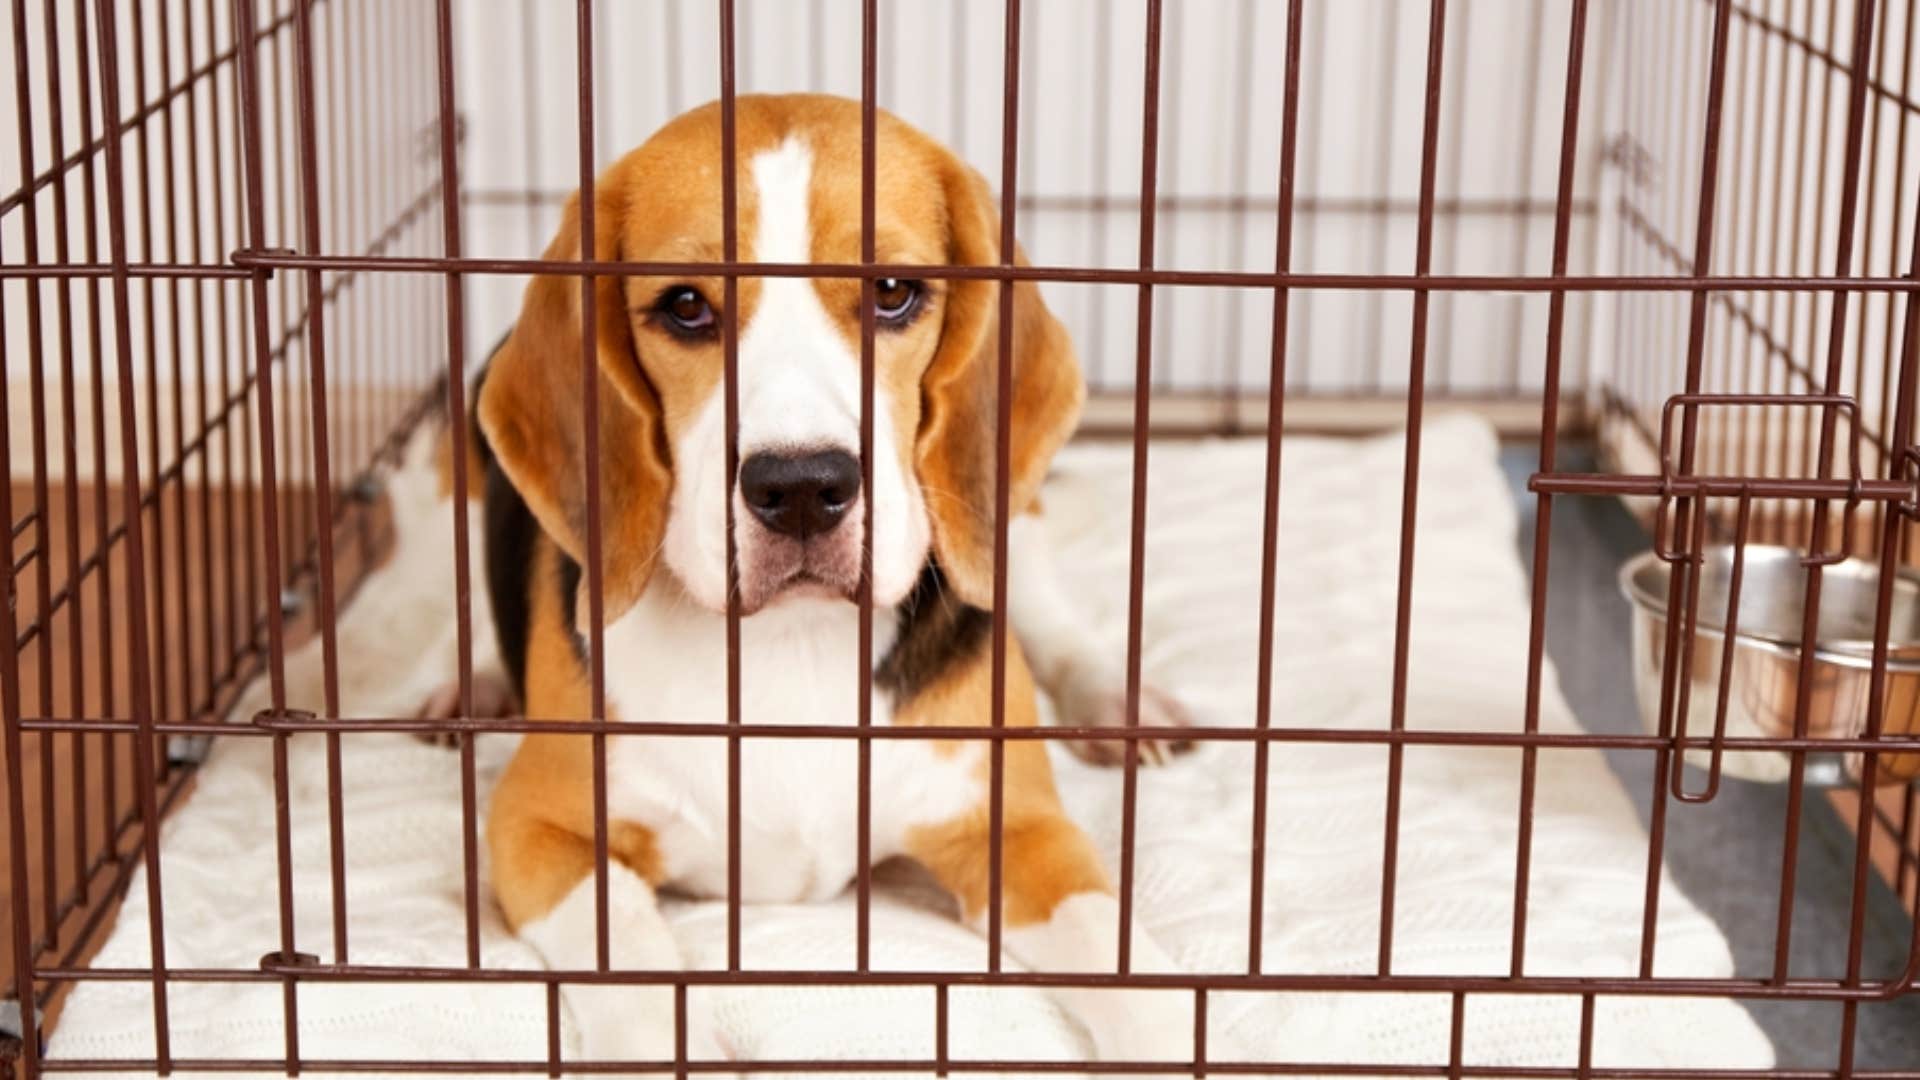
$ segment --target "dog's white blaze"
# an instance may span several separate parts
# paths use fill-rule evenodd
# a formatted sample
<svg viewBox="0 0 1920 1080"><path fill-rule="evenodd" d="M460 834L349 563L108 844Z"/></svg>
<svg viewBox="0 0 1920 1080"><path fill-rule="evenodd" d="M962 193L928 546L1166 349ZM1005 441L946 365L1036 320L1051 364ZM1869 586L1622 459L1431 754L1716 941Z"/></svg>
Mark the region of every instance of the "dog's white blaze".
<svg viewBox="0 0 1920 1080"><path fill-rule="evenodd" d="M760 280L760 299L751 319L741 327L738 354L741 459L758 452L839 449L858 456L860 427L860 365L857 343L846 340L811 281L799 278L767 278ZM693 598L712 608L725 601L725 469L724 390L719 386L675 447L677 476L663 552ZM899 439L884 398L875 398L874 490L862 496L874 498L874 592L877 605L892 605L910 590L928 550L930 534L921 493L903 472ZM757 198L757 221L751 255L762 263L802 263L814 260L810 206L812 152L802 140L791 138L752 159L748 170ZM742 568L752 567L755 528L743 524L738 535ZM752 521L744 503L736 502L736 521Z"/></svg>

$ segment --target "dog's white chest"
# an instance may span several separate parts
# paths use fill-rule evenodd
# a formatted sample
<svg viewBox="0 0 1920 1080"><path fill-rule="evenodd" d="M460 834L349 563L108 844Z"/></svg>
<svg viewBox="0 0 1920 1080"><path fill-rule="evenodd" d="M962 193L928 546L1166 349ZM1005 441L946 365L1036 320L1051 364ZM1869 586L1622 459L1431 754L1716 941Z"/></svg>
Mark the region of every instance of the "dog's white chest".
<svg viewBox="0 0 1920 1080"><path fill-rule="evenodd" d="M850 738L742 738L739 778L742 898L750 903L821 900L839 893L858 870L858 744ZM610 816L644 825L654 833L668 881L701 895L724 896L728 878L729 752L725 737L614 737L608 747ZM857 611L846 604L797 600L742 621L741 721L748 724L856 727L860 664ZM617 715L631 721L723 724L727 719L724 620L656 586L606 633L608 695ZM875 861L897 853L906 833L916 826L948 820L976 805L982 794L978 748L957 751L923 740L879 739L872 742L871 854ZM874 616L875 654L892 644L892 615L882 610ZM890 699L876 690L871 718L877 727L890 723Z"/></svg>

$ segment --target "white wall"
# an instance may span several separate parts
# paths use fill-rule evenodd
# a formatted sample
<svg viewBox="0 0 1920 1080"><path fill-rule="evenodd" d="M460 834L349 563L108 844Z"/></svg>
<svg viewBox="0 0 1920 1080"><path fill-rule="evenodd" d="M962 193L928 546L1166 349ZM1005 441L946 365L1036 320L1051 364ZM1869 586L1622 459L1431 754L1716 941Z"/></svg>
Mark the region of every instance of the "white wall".
<svg viewBox="0 0 1920 1080"><path fill-rule="evenodd" d="M320 0L314 8L321 227L315 238L300 229L291 28L260 51L267 244L344 253L438 254L443 237L438 205L425 195L437 179L433 0ZM1404 273L1413 270L1428 5L1420 0L1308 0L1294 268L1302 271ZM1448 201L1552 204L1570 0L1452 0L1444 56L1433 268L1442 273L1542 273L1548 265L1552 213L1444 213ZM1164 268L1265 270L1273 267L1285 8L1283 0L1169 0L1165 5L1159 186L1162 197L1255 199L1253 210L1162 212L1155 261ZM1138 198L1146 0L1025 0L1022 33L1019 159L1023 240L1038 263L1132 266L1140 259L1136 208L1099 213L1045 208L1049 198ZM454 0L467 255L537 255L576 176L575 4L570 0ZM991 178L999 175L1004 4L998 0L882 0L880 102L952 145ZM167 172L164 120L147 124L153 243L147 245L138 139L126 140L130 257L136 262L192 259L192 207L200 206L199 259L216 263L245 240L236 154L234 64L225 64L174 104L174 170ZM678 111L718 95L717 5L703 0L601 0L596 6L596 157L603 166ZM434 275L356 275L329 317L329 374L344 410L356 385L420 381L446 362L441 284ZM147 367L197 401L199 384L251 371L250 300L242 284L133 285L132 344L145 431ZM1289 380L1297 388L1332 394L1405 386L1412 304L1406 293L1300 292L1295 296ZM1266 290L1158 289L1153 377L1163 388L1265 387L1272 303ZM740 90L859 92L860 0L738 0ZM1434 301L1429 386L1461 393L1537 386L1545 347L1545 297L1437 295ZM163 89L162 54L176 80L231 43L229 0L140 3L147 71L135 80L132 2L119 3L123 114ZM1045 286L1077 338L1094 382L1117 389L1132 385L1137 291L1128 286ZM477 274L468 281L467 355L476 360L514 315L521 281ZM28 3L26 25L7 29L26 44L36 172L51 162L43 4ZM68 153L80 144L75 90L81 57L95 64L95 41L76 38L71 3L61 0L58 45ZM4 285L8 376L23 379L31 358L24 283ZM1610 28L1630 2L1595 3L1587 56L1591 102L1609 73ZM1600 112L1590 107L1582 131L1577 201L1590 208L1599 187ZM270 288L269 322L277 337L301 312L300 275L280 274ZM15 109L0 111L0 190L13 190L21 173ZM55 371L58 285L42 284L41 362ZM1585 299L1569 328L1569 385L1587 383ZM82 169L69 174L71 259L83 259ZM39 260L53 261L54 188L38 195ZM24 212L0 218L0 254L24 259ZM1593 215L1582 212L1575 235L1575 269L1594 266ZM293 0L254 0L262 25L293 11ZM88 288L66 287L78 328L87 326ZM1385 216L1328 208L1385 199L1398 208ZM84 332L74 344L83 384L93 363ZM14 51L0 48L0 84L13 86ZM113 381L114 322L108 316L102 351ZM103 197L96 227L104 238L104 162L91 163ZM416 215L390 236L381 231L411 204ZM161 445L172 445L170 408L160 408ZM510 191L539 193L532 206L498 200ZM289 355L295 372L307 365L297 341ZM144 333L152 295L153 345Z"/></svg>
<svg viewBox="0 0 1920 1080"><path fill-rule="evenodd" d="M1401 209L1390 216L1304 210L1296 230L1296 270L1405 273L1413 270L1428 6L1415 0L1315 1L1308 5L1298 194L1304 203L1394 199ZM1278 0L1175 0L1164 5L1159 189L1163 197L1242 197L1263 200L1265 209L1162 213L1155 261L1164 268L1271 270L1274 260L1286 5ZM1547 213L1443 215L1436 220L1434 269L1467 273L1545 273L1549 258L1569 3L1556 0L1453 0L1447 33L1437 196L1488 201L1538 200ZM1146 0L1029 0L1023 6L1019 168L1022 195L1139 197ZM535 189L557 197L576 186L576 39L572 4L525 0L464 5L461 40L469 189ZM995 0L891 0L880 5L880 103L947 142L996 182L1000 174L1003 4ZM595 153L603 167L676 112L718 96L718 5L634 0L597 7ZM819 90L858 96L861 37L859 0L737 0L741 92ZM1321 293L1296 298L1290 380L1322 392L1406 385L1411 303L1406 294ZM1155 381L1173 387L1266 386L1272 303L1262 290L1160 289L1155 348ZM1545 337L1545 298L1442 297L1435 300L1430 381L1462 391L1538 384ZM1138 213L1131 205L1113 212L1023 209L1021 236L1040 264L1138 266ZM1136 311L1133 287L1047 285L1046 292L1076 334L1093 379L1114 386L1132 385ZM468 216L474 253L521 256L537 253L556 220L557 201L529 213L521 206L474 206ZM520 283L488 282L474 325L476 340L489 343L510 317ZM1582 139L1580 200L1593 200L1600 132L1591 117ZM1589 32L1588 78L1598 84L1606 73L1604 13ZM1584 370L1581 322L1575 323L1570 370ZM1591 264L1590 236L1579 230L1575 266Z"/></svg>

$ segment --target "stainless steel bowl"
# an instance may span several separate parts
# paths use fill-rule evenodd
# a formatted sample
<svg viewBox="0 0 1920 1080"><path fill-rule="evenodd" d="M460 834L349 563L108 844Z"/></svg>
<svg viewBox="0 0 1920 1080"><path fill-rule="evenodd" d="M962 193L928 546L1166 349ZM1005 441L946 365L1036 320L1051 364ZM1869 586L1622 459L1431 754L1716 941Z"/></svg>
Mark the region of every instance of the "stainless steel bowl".
<svg viewBox="0 0 1920 1080"><path fill-rule="evenodd" d="M1807 572L1796 549L1750 544L1746 547L1727 699L1726 733L1731 737L1791 737L1799 688ZM1855 558L1824 568L1808 696L1808 734L1813 737L1853 738L1866 730L1879 565ZM1697 745L1688 751L1688 762L1706 768L1720 694L1734 548L1720 545L1705 552L1690 665L1677 690L1687 695L1685 732ZM1633 606L1633 664L1636 692L1644 728L1658 732L1666 648L1669 564L1650 551L1630 560L1619 572L1619 587ZM1883 733L1920 732L1920 574L1903 568L1893 583ZM1752 780L1779 781L1788 777L1790 757L1780 752L1728 752L1722 758L1723 773ZM1816 754L1809 756L1809 778L1834 782L1858 768L1858 755ZM1920 753L1881 754L1880 779L1893 782L1920 773Z"/></svg>

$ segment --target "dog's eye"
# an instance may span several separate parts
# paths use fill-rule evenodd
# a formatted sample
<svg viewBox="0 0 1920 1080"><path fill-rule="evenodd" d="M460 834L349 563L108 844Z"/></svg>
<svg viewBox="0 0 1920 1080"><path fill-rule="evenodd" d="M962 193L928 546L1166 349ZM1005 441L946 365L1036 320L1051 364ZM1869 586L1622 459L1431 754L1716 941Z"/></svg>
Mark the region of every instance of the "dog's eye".
<svg viewBox="0 0 1920 1080"><path fill-rule="evenodd" d="M716 325L717 317L711 305L697 289L682 286L670 289L661 296L657 309L673 329L688 334L706 333Z"/></svg>
<svg viewBox="0 0 1920 1080"><path fill-rule="evenodd" d="M918 306L924 291L922 282L897 279L879 279L874 284L875 312L880 323L897 326L903 325L910 320Z"/></svg>

